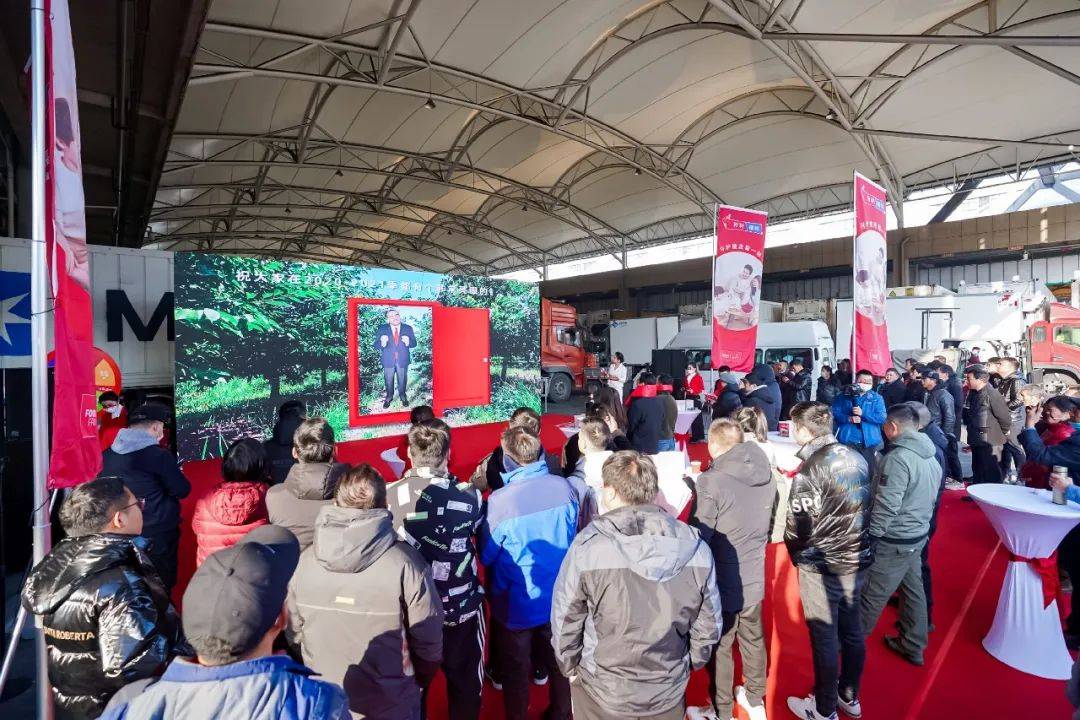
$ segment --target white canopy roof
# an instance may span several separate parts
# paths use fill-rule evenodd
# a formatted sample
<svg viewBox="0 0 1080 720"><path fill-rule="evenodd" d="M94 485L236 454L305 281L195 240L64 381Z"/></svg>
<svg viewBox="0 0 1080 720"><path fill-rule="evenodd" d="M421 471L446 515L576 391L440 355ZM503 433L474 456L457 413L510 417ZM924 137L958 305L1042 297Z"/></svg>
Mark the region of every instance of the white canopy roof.
<svg viewBox="0 0 1080 720"><path fill-rule="evenodd" d="M1080 8L1071 0L467 0L214 0L201 40L152 211L148 241L164 248L238 252L469 273L502 272L697 235L711 228L709 207L717 202L766 209L774 220L847 208L853 169L880 180L894 201L915 189L1012 172L1076 156L1070 144L1080 145Z"/></svg>

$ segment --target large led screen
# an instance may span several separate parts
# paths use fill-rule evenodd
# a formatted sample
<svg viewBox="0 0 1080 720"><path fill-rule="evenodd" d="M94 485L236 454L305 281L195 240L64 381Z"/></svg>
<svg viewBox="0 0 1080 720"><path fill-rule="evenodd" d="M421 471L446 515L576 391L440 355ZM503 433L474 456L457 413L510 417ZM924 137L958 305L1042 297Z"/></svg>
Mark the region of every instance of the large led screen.
<svg viewBox="0 0 1080 720"><path fill-rule="evenodd" d="M266 438L272 429L277 406L289 399L304 399L309 415L328 418L339 442L406 432L410 407L427 403L451 426L504 421L517 406L539 407L539 292L534 284L486 278L182 252L175 256L176 382L177 441L182 460L220 457L231 442L241 437Z"/></svg>

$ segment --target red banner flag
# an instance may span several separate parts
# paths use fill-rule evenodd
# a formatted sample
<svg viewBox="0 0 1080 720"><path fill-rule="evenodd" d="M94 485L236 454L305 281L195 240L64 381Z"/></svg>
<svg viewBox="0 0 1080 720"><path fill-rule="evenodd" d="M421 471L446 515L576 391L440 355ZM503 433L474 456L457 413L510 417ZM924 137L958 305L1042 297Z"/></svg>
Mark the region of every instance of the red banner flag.
<svg viewBox="0 0 1080 720"><path fill-rule="evenodd" d="M854 176L854 236L853 259L854 316L852 342L853 371L867 369L876 376L882 376L893 364L889 348L886 318L887 255L886 244L886 190L855 171Z"/></svg>
<svg viewBox="0 0 1080 720"><path fill-rule="evenodd" d="M727 365L734 371L748 372L753 368L759 313L767 213L728 206L717 206L715 217L715 248L713 282L712 323L712 367L716 368Z"/></svg>
<svg viewBox="0 0 1080 720"><path fill-rule="evenodd" d="M54 328L55 358L52 449L48 480L50 488L74 486L94 477L101 468L101 454L97 434L96 400L94 376L93 321L81 162L81 152L76 83L76 73L67 0L46 0L46 180L46 239L54 304Z"/></svg>

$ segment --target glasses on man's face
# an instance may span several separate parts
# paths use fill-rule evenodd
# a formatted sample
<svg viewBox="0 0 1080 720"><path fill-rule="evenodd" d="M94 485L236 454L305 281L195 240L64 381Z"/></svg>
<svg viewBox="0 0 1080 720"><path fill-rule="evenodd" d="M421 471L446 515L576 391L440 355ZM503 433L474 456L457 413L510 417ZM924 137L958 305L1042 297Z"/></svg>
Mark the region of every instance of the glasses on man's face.
<svg viewBox="0 0 1080 720"><path fill-rule="evenodd" d="M137 505L139 506L141 510L145 509L146 502L145 498L137 498L134 502L124 506L120 510L121 512Z"/></svg>

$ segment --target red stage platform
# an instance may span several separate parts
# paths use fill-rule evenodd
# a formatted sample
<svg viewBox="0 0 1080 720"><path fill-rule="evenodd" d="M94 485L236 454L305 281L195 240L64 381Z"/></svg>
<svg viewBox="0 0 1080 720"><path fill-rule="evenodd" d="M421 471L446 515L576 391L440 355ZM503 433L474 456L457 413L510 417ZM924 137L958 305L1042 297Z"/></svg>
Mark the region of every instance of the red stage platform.
<svg viewBox="0 0 1080 720"><path fill-rule="evenodd" d="M897 617L889 607L867 643L868 654L861 695L866 720L966 720L970 718L1067 719L1072 711L1064 695L1064 683L1037 678L1014 670L991 657L981 646L981 639L991 624L1006 565L1005 555L992 528L975 504L962 502L963 491L946 492L931 555L934 577L936 631L932 634L924 668L913 667L886 650L881 639ZM771 581L766 600L770 663L767 707L770 719L793 718L783 702L787 696L811 691L812 671L808 638L798 597L797 581L782 544L769 547L768 559ZM453 430L451 470L459 477L468 478L476 464L494 447L504 424L464 427ZM194 567L194 541L188 526L194 501L219 481L219 461L188 463L184 468L194 487L183 508L185 522L181 542L179 596ZM400 442L398 436L339 445L339 460L352 463L369 462L390 477L378 454ZM566 438L556 425L570 420L567 416L545 415L542 438L548 450L558 452ZM502 719L501 693L485 688L483 720ZM688 693L690 704L706 704L707 679L701 671L692 677ZM445 698L441 675L431 695L431 720L446 720ZM546 704L546 687L535 687L529 717L539 719ZM693 459L707 460L706 448L701 444L690 447Z"/></svg>

